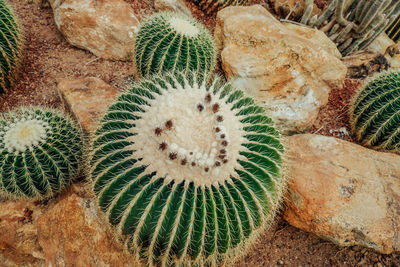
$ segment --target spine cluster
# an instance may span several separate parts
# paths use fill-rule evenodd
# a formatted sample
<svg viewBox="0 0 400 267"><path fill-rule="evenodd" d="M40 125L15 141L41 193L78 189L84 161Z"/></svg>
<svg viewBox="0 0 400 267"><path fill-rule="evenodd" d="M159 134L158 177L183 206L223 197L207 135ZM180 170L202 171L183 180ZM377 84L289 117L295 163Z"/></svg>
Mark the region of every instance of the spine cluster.
<svg viewBox="0 0 400 267"><path fill-rule="evenodd" d="M400 153L400 72L389 72L380 74L376 77L366 83L362 89L355 98L350 113L350 118L351 128L354 136L362 145L384 151Z"/></svg>

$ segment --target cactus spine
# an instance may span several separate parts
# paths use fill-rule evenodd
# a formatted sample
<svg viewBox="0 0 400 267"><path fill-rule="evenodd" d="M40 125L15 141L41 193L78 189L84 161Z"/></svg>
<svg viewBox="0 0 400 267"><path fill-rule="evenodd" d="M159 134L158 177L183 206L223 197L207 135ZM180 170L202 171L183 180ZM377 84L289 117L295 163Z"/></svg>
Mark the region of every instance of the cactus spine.
<svg viewBox="0 0 400 267"><path fill-rule="evenodd" d="M0 196L12 199L21 199L25 198L34 200L47 199L62 191L77 176L82 156L82 139L80 131L74 122L57 111L49 109L35 108L21 108L14 111L4 114L0 119Z"/></svg>
<svg viewBox="0 0 400 267"><path fill-rule="evenodd" d="M186 73L189 71L195 71L199 73L208 75L214 70L216 62L216 50L214 42L210 34L206 28L194 19L183 14L164 12L159 12L144 21L137 35L136 40L134 57L136 69L138 74L144 77L155 74L159 74L166 71L182 71Z"/></svg>
<svg viewBox="0 0 400 267"><path fill-rule="evenodd" d="M400 39L400 16L399 16L392 25L388 28L386 32L387 32L388 36L396 42L398 42Z"/></svg>
<svg viewBox="0 0 400 267"><path fill-rule="evenodd" d="M391 152L400 153L400 71L388 72L382 73L366 82L364 86L356 96L350 112L350 118L351 128L356 140L365 146L373 148L378 150Z"/></svg>
<svg viewBox="0 0 400 267"><path fill-rule="evenodd" d="M1 67L0 76L0 93L6 92L7 90L12 84L16 78L20 63L21 54L22 46L22 36L20 28L13 11L6 0L0 0L0 63Z"/></svg>
<svg viewBox="0 0 400 267"><path fill-rule="evenodd" d="M284 150L278 132L274 129L272 120L266 116L263 108L256 106L254 100L245 96L242 91L232 89L229 84L220 85L217 79L211 86L206 85L206 79L198 80L192 72L186 77L182 74L168 74L138 83L129 91L121 95L106 113L95 135L91 160L91 173L99 205L113 227L131 251L139 258L144 258L148 265L187 266L211 265L230 261L243 254L260 233L270 224L280 205L285 184L281 174L281 156Z"/></svg>
<svg viewBox="0 0 400 267"><path fill-rule="evenodd" d="M248 2L248 0L210 0L212 1L206 0L195 0L194 3L196 4L204 11L208 14L210 14L228 6L233 6L246 5Z"/></svg>

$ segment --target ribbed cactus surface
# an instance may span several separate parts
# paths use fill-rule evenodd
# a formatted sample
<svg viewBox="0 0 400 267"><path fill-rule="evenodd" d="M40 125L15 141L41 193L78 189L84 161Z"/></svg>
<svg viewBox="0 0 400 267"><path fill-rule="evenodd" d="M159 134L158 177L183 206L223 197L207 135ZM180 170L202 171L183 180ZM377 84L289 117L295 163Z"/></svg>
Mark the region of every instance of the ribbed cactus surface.
<svg viewBox="0 0 400 267"><path fill-rule="evenodd" d="M400 39L400 16L399 16L392 25L388 28L386 32L390 38L396 42L398 42Z"/></svg>
<svg viewBox="0 0 400 267"><path fill-rule="evenodd" d="M196 4L204 11L208 14L210 14L228 6L237 6L246 5L248 2L248 0L194 0L193 2Z"/></svg>
<svg viewBox="0 0 400 267"><path fill-rule="evenodd" d="M285 185L281 175L281 156L284 150L278 132L274 129L272 120L265 115L264 109L256 105L253 99L246 97L242 91L232 89L229 84L220 84L217 80L209 87L204 79L199 80L190 72L187 78L182 74L170 74L140 82L127 92L121 95L115 103L111 105L95 135L91 160L91 172L94 183L94 191L98 198L99 206L132 253L145 260L148 265L158 264L169 266L206 266L231 261L236 257L243 254L252 242L270 223L279 207Z"/></svg>
<svg viewBox="0 0 400 267"><path fill-rule="evenodd" d="M391 152L400 153L400 71L393 72L381 73L376 77L366 82L363 88L356 96L350 112L350 119L352 131L355 137L362 145L385 151Z"/></svg>
<svg viewBox="0 0 400 267"><path fill-rule="evenodd" d="M6 0L0 0L0 63L1 67L0 78L0 93L5 92L13 82L15 80L20 63L22 44L22 36L19 24L17 23L15 15Z"/></svg>
<svg viewBox="0 0 400 267"><path fill-rule="evenodd" d="M62 191L77 176L82 157L82 146L83 148L81 133L74 122L56 110L37 108L21 108L5 114L0 118L0 195L7 198L16 199L27 198L36 200L49 198Z"/></svg>
<svg viewBox="0 0 400 267"><path fill-rule="evenodd" d="M211 35L205 27L194 19L183 14L166 12L159 12L144 21L136 37L135 50L134 56L136 69L138 74L144 77L154 74L159 74L166 71L181 71L186 73L189 71L195 71L199 73L208 75L214 69L216 62L216 51L214 42Z"/></svg>

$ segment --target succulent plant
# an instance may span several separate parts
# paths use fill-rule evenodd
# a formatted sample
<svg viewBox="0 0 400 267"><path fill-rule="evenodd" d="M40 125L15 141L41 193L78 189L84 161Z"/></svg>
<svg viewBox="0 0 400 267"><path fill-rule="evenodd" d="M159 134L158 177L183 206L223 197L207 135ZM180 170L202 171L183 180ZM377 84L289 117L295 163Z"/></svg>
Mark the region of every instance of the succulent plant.
<svg viewBox="0 0 400 267"><path fill-rule="evenodd" d="M195 71L201 74L209 75L214 70L216 62L216 50L214 42L210 34L207 29L193 18L187 16L181 13L161 12L155 14L144 21L141 26L136 38L134 58L135 60L135 66L138 74L145 77L155 74L159 74L166 71L181 71L186 73L189 71Z"/></svg>
<svg viewBox="0 0 400 267"><path fill-rule="evenodd" d="M393 72L385 72L378 75L365 83L363 87L354 99L350 112L351 129L355 137L362 145L379 150L397 153L400 153L400 70Z"/></svg>
<svg viewBox="0 0 400 267"><path fill-rule="evenodd" d="M172 75L168 73L163 76L141 81L119 97L106 113L94 137L91 161L91 173L99 206L116 232L132 253L146 261L148 265L185 266L211 265L230 261L243 254L250 245L270 223L278 209L286 183L281 174L281 158L284 151L278 131L274 129L272 120L265 115L264 109L256 105L253 99L245 96L242 91L233 89L230 84L222 84L218 78L210 85L206 85L206 79L197 79L194 73Z"/></svg>
<svg viewBox="0 0 400 267"><path fill-rule="evenodd" d="M344 56L366 48L372 42L394 22L400 14L400 1L396 0L330 0L328 5L320 16L315 15L311 17L314 1L310 0L305 0L305 11L300 22L307 25L320 29L335 43L339 50Z"/></svg>
<svg viewBox="0 0 400 267"><path fill-rule="evenodd" d="M1 67L0 76L0 93L6 92L7 90L12 84L16 78L18 71L20 63L21 54L22 46L22 36L20 28L15 15L13 11L6 0L0 0L0 63Z"/></svg>
<svg viewBox="0 0 400 267"><path fill-rule="evenodd" d="M0 196L12 199L26 199L39 200L49 198L62 191L77 175L79 170L82 157L82 138L80 130L73 121L56 110L40 108L22 108L3 114L0 120Z"/></svg>
<svg viewBox="0 0 400 267"><path fill-rule="evenodd" d="M194 0L193 2L197 5L204 11L208 14L210 14L228 6L237 6L246 5L248 2L248 0L213 0L209 1L205 0Z"/></svg>
<svg viewBox="0 0 400 267"><path fill-rule="evenodd" d="M398 42L400 39L400 14L399 16L392 25L388 28L386 32L390 38L396 42Z"/></svg>

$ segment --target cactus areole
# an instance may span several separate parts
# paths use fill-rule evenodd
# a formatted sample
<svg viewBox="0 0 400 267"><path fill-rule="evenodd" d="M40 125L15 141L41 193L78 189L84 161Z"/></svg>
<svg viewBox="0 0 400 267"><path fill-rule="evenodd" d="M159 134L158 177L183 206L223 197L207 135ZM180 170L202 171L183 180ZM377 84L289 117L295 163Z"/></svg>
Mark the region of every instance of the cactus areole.
<svg viewBox="0 0 400 267"><path fill-rule="evenodd" d="M100 208L105 212L110 222L131 251L150 265L154 264L192 266L214 264L230 260L243 253L248 246L271 221L279 206L285 183L281 178L281 155L283 151L278 132L273 128L272 120L266 116L263 109L255 105L254 100L245 96L242 91L232 89L229 84L219 85L218 79L209 87L204 80L197 81L191 72L187 77L180 74L174 75L170 74L143 81L121 96L108 110L95 136L91 161L94 190L98 198Z"/></svg>
<svg viewBox="0 0 400 267"><path fill-rule="evenodd" d="M0 120L0 195L10 198L17 199L21 198L38 199L42 199L51 197L60 192L71 183L78 173L79 168L82 156L82 148L83 144L80 130L73 121L66 117L58 111L49 109L35 108L26 109L22 108L5 114Z"/></svg>

